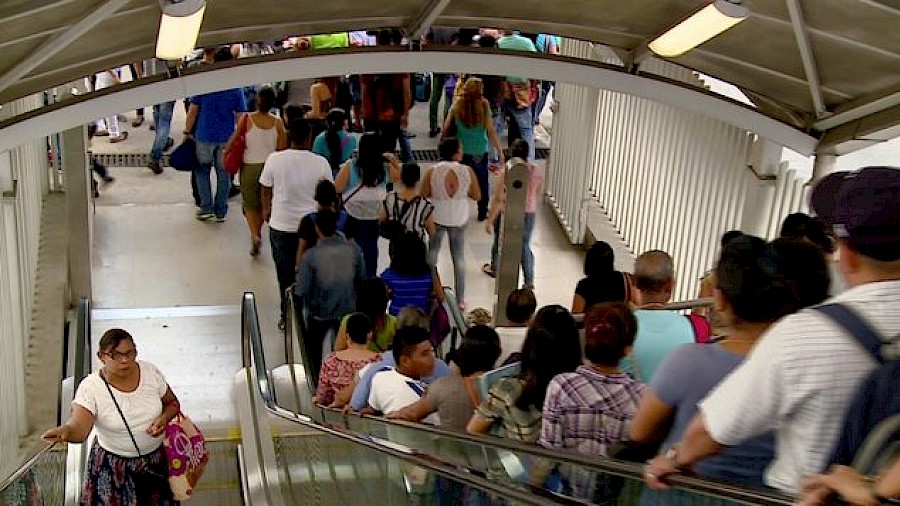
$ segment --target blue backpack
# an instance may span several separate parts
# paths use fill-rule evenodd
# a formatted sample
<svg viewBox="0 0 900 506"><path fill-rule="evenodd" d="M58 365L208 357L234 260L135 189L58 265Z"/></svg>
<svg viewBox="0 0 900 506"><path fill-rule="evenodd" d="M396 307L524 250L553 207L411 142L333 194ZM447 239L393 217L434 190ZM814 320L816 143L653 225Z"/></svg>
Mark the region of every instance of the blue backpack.
<svg viewBox="0 0 900 506"><path fill-rule="evenodd" d="M878 364L874 371L861 383L854 398L845 415L842 433L829 461L833 464L851 465L862 473L871 474L900 452L900 427L895 423L889 423L894 429L885 430L885 423L896 418L900 411L900 359L888 356L885 352L887 347L898 342L898 336L886 341L880 338L877 332L854 311L843 304L826 304L812 308L827 316L840 326L868 352ZM861 452L864 447L876 448L876 451ZM874 436L881 441L871 441Z"/></svg>

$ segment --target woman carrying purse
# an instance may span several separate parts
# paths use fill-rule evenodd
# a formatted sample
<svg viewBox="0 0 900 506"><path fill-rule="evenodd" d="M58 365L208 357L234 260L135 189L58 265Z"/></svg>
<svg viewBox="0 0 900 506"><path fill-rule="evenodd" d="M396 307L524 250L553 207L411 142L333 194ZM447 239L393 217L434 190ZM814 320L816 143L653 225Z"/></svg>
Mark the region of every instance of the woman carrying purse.
<svg viewBox="0 0 900 506"><path fill-rule="evenodd" d="M97 437L90 451L87 476L82 491L81 506L135 506L140 505L167 506L180 504L173 497L168 481L168 470L162 436L167 423L179 413L179 402L156 366L148 362L136 360L137 352L132 336L126 330L115 328L105 332L100 341L98 357L104 365L101 370L86 377L78 387L73 403L72 415L65 424L47 431L41 436L45 441L81 443L85 441L92 428L96 428Z"/></svg>

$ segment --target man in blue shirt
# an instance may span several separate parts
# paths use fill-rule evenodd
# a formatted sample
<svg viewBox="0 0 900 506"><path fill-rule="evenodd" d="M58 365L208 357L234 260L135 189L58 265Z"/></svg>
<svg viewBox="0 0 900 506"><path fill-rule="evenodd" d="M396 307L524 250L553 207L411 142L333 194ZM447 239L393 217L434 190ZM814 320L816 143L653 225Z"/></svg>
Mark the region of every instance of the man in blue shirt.
<svg viewBox="0 0 900 506"><path fill-rule="evenodd" d="M198 220L224 222L228 209L227 201L231 187L231 175L224 170L224 148L235 129L237 114L248 111L242 89L234 88L191 97L184 133L185 137L193 137L196 142L197 156L200 166L194 175L200 199L200 208L195 215ZM209 176L213 165L215 166L217 185L214 201ZM223 55L216 53L216 61L228 59Z"/></svg>

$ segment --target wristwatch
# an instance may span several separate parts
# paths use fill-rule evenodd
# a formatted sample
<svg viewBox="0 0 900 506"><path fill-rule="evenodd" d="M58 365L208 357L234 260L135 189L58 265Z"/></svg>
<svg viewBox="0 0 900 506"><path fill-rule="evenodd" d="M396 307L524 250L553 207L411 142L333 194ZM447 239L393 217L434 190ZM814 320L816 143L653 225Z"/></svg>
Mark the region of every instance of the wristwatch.
<svg viewBox="0 0 900 506"><path fill-rule="evenodd" d="M678 452L679 447L676 445L671 447L665 452L664 457L668 460L672 462L675 467L681 469L687 467L686 465L679 464L677 460Z"/></svg>

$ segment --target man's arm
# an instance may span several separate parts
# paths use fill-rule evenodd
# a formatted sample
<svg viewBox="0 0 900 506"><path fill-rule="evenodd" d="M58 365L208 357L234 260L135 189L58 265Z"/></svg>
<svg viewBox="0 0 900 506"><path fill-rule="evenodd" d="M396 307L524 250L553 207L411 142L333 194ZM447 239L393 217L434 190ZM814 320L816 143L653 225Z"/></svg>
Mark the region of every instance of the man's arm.
<svg viewBox="0 0 900 506"><path fill-rule="evenodd" d="M193 134L196 125L195 125L200 106L197 104L192 102L188 110L185 123L184 136L187 137L191 137Z"/></svg>
<svg viewBox="0 0 900 506"><path fill-rule="evenodd" d="M272 205L273 189L269 186L261 185L262 209L263 221L268 222L271 216Z"/></svg>

